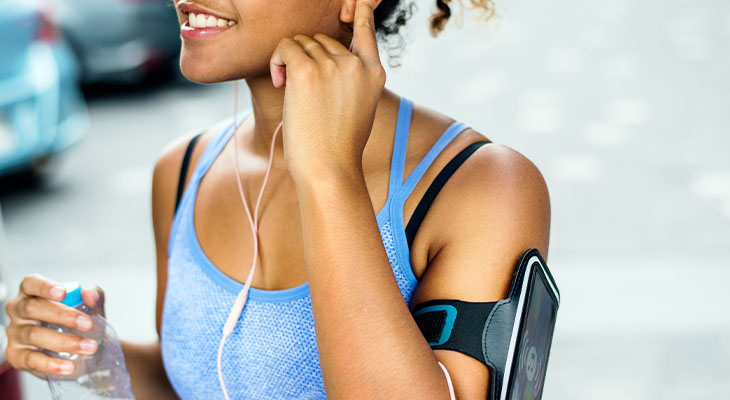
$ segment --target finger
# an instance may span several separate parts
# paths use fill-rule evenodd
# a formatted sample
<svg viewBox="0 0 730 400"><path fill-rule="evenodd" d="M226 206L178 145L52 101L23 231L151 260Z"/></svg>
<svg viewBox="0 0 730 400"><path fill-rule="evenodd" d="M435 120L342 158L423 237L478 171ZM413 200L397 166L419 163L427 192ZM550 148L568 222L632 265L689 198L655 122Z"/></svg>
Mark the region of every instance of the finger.
<svg viewBox="0 0 730 400"><path fill-rule="evenodd" d="M353 25L353 33L352 52L358 55L367 61L380 63L376 37L375 33L374 10L375 0L356 0L355 7L355 13Z"/></svg>
<svg viewBox="0 0 730 400"><path fill-rule="evenodd" d="M93 288L86 288L81 290L81 294L83 302L91 309L98 314L105 318L106 318L104 310L104 293L102 289L98 286L94 286Z"/></svg>
<svg viewBox="0 0 730 400"><path fill-rule="evenodd" d="M97 349L98 345L95 340L59 332L37 325L25 325L17 329L17 334L23 343L57 352L92 355Z"/></svg>
<svg viewBox="0 0 730 400"><path fill-rule="evenodd" d="M61 325L85 331L91 329L93 323L91 318L84 313L71 307L58 303L53 302L39 297L26 297L17 303L16 308L17 315L24 319L42 321Z"/></svg>
<svg viewBox="0 0 730 400"><path fill-rule="evenodd" d="M274 51L270 60L270 69L273 83L276 88L283 86L286 82L286 67L291 66L296 69L302 64L314 62L297 41L288 37L284 37L279 42Z"/></svg>
<svg viewBox="0 0 730 400"><path fill-rule="evenodd" d="M75 368L75 362L68 360L63 360L48 356L34 349L21 349L8 352L8 361L14 366L19 369L26 370L30 372L37 372L33 374L38 376L36 373L44 374L67 375L73 372Z"/></svg>
<svg viewBox="0 0 730 400"><path fill-rule="evenodd" d="M344 47L342 43L335 39L325 34L321 33L316 33L313 37L313 39L319 42L330 54L337 55L346 54L350 53L348 49Z"/></svg>
<svg viewBox="0 0 730 400"><path fill-rule="evenodd" d="M62 285L39 274L31 274L24 278L20 285L20 289L21 293L31 296L37 296L59 301L63 300L66 294L66 290Z"/></svg>
<svg viewBox="0 0 730 400"><path fill-rule="evenodd" d="M317 41L308 36L302 34L298 34L293 37L300 45L310 57L319 63L327 59L332 59L331 54Z"/></svg>

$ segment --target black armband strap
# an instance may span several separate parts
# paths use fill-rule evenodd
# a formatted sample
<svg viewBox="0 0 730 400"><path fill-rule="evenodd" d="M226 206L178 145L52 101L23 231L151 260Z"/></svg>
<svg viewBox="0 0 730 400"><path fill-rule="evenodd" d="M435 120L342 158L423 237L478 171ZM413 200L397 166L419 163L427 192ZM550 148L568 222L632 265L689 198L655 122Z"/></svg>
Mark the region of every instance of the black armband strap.
<svg viewBox="0 0 730 400"><path fill-rule="evenodd" d="M548 360L560 297L557 286L544 260L535 247L523 253L514 271L506 298L493 302L468 302L452 299L435 299L414 306L413 318L432 349L443 349L461 352L485 364L489 368L488 400L524 399L540 399Z"/></svg>
<svg viewBox="0 0 730 400"><path fill-rule="evenodd" d="M447 300L432 300L419 304L413 312L414 319L432 349L443 349L454 350L470 356L486 364L482 348L482 334L487 319L496 302L468 302L457 300Z"/></svg>

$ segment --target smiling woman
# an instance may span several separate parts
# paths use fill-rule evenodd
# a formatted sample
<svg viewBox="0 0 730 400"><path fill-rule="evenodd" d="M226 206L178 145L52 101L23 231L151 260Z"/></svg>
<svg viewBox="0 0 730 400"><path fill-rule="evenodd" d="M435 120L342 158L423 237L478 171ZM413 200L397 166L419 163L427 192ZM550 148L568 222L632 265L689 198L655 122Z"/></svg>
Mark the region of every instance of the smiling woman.
<svg viewBox="0 0 730 400"><path fill-rule="evenodd" d="M206 129L181 136L162 150L153 172L152 205L157 258L157 329L161 340L146 345L121 341L137 399L183 398L296 399L352 398L485 399L490 375L484 364L455 350L432 350L412 316L413 308L433 298L490 302L505 297L517 261L526 249L535 248L547 259L550 213L546 184L536 166L514 149L494 143L468 125L420 105L385 88L386 74L381 62L379 43L395 36L408 19L414 2L391 0L286 0L187 0L176 3L182 38L180 69L190 81L205 83L245 80L251 94L251 107ZM53 360L29 349L33 346L77 352L77 338L51 338L51 332L25 333L35 320L64 312L50 295L53 282L36 276L27 278L9 313L13 319L9 358L15 366L38 374L59 373ZM450 16L449 1L436 0L437 12L431 20L431 30L436 36ZM104 305L100 289L84 289L84 301L93 308ZM493 10L490 0L472 0L474 8ZM248 205L257 190L258 196L251 212Z"/></svg>

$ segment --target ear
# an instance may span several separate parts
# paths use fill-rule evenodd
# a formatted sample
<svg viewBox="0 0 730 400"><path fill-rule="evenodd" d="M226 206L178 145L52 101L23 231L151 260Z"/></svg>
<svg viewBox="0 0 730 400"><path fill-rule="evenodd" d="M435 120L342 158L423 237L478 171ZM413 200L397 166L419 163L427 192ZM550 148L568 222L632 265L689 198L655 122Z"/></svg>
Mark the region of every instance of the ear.
<svg viewBox="0 0 730 400"><path fill-rule="evenodd" d="M345 23L350 23L354 22L355 9L357 0L342 0L342 3L340 15L340 20ZM383 0L375 0L375 4L374 8L375 10L382 1Z"/></svg>

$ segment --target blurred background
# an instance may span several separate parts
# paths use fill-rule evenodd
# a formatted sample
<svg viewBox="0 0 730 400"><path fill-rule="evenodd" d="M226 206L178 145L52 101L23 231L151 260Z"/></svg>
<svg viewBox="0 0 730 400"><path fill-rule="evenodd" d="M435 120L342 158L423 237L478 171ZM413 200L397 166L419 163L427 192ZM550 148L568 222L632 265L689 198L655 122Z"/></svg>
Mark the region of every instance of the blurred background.
<svg viewBox="0 0 730 400"><path fill-rule="evenodd" d="M730 2L718 0L511 2L497 0L497 18L488 23L473 19L480 14L452 2L453 16L437 40L428 35L428 18L435 6L423 1L403 31L405 42L399 68L387 67L389 89L472 126L497 143L507 144L530 158L543 173L550 189L552 209L551 243L547 260L561 290L562 299L545 384L544 399L727 399L730 392L730 263L726 254L730 247ZM57 280L78 280L85 285L97 284L105 289L107 315L122 339L154 340L155 260L151 215L151 181L153 164L165 144L181 134L206 127L232 114L232 82L204 86L187 82L178 72L179 33L172 4L161 0L58 0L39 9L14 1L0 0L5 12L0 15L0 267L0 299L16 296L21 277L36 272ZM27 399L50 399L46 382L24 373L20 374ZM247 93L242 93L239 110L249 106Z"/></svg>

